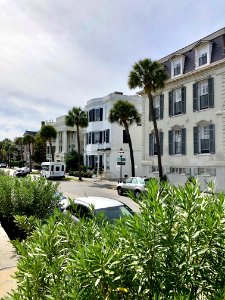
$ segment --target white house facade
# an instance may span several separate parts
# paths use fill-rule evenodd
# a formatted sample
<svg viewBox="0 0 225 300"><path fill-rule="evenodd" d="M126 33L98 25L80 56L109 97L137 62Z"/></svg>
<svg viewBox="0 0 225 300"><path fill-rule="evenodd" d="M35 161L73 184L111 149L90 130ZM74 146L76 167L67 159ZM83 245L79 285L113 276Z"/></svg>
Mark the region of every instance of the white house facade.
<svg viewBox="0 0 225 300"><path fill-rule="evenodd" d="M154 96L154 108L158 119L157 122L160 135L160 140L162 151L162 158L163 172L172 184L184 184L190 176L196 177L204 189L209 181L215 182L215 191L225 190L225 28L220 30L159 60L164 66L169 76L164 89L156 92ZM143 95L143 115L142 113L143 140L142 163L144 175L150 177L158 177L157 156L157 152L155 142L153 124L151 120L151 113L149 110L149 102L146 95Z"/></svg>
<svg viewBox="0 0 225 300"><path fill-rule="evenodd" d="M120 92L115 92L101 98L95 98L88 101L84 111L87 111L88 117L88 126L85 130L84 145L84 164L90 168L95 170L99 173L103 173L105 178L112 179L118 179L121 177L131 176L131 168L129 147L124 128L114 123L110 123L108 120L110 110L118 100L126 100L135 105L138 112L142 115L142 99L139 95L132 96L124 95ZM141 155L142 147L142 128L141 124L135 124L130 127L130 133L132 142L135 165L135 171L136 175L142 175ZM118 165L117 162L120 158L125 159L125 165Z"/></svg>
<svg viewBox="0 0 225 300"><path fill-rule="evenodd" d="M53 140L54 156L54 160L56 161L60 161L65 162L66 156L69 153L73 151L78 151L77 136L77 132L76 127L72 127L68 126L65 124L65 120L66 116L64 114L63 116L57 117L55 122L51 121L46 121L45 124L47 125L51 125L55 128L57 132L57 136L55 140ZM47 142L46 161L51 161L52 159L49 145ZM83 129L80 129L81 149L81 154L83 151Z"/></svg>

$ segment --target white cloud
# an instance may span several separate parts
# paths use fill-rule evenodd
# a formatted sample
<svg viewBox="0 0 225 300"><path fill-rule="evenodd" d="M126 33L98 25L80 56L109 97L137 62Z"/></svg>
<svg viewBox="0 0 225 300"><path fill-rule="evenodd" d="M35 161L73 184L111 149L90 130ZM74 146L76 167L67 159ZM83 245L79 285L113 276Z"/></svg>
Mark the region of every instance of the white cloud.
<svg viewBox="0 0 225 300"><path fill-rule="evenodd" d="M156 59L160 58L203 37L224 26L223 12L225 7L225 2L218 0L216 4L209 0L187 1L171 0L170 2L163 0L154 1L142 0L116 0L112 1L98 0L63 0L41 0L37 1L23 0L0 0L0 34L1 38L0 49L0 141L6 137L13 139L17 135L21 136L25 130L38 130L42 120L53 119L66 113L73 106L79 106L84 107L87 101L92 98L104 96L116 90L129 94L134 94L127 87L128 74L134 62L145 57Z"/></svg>

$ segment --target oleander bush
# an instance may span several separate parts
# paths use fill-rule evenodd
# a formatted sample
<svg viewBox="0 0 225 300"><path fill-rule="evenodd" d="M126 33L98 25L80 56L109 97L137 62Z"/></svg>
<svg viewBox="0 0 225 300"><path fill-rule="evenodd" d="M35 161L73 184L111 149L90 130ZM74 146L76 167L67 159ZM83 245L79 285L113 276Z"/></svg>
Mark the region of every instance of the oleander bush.
<svg viewBox="0 0 225 300"><path fill-rule="evenodd" d="M108 224L103 220L97 220L82 221L77 224L73 223L69 215L63 218L57 210L46 224L37 223L35 231L22 243L16 242L17 250L21 257L18 263L18 269L16 276L18 287L11 295L9 299L99 299L103 300L116 299L150 300L185 299L225 299L225 220L224 207L225 203L223 194L216 194L206 195L202 194L196 182L188 182L185 187L175 187L165 183L150 181L148 188L148 193L139 198L140 212L132 218L126 218L118 221L113 224Z"/></svg>
<svg viewBox="0 0 225 300"><path fill-rule="evenodd" d="M19 178L10 176L6 173L0 172L0 220L1 224L7 233L10 239L15 239L17 238L22 239L26 237L28 232L32 230L35 218L42 220L46 220L53 212L58 203L57 201L59 197L55 197L58 185L41 177L32 178L28 176L24 178Z"/></svg>

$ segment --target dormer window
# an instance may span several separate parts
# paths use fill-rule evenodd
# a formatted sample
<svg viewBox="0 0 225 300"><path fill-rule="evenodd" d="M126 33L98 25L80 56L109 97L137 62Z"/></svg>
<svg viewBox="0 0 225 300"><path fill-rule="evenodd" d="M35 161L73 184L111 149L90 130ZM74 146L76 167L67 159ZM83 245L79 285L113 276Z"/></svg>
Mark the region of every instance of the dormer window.
<svg viewBox="0 0 225 300"><path fill-rule="evenodd" d="M207 41L208 42L203 42L199 43L195 50L195 55L196 69L210 64L211 62L211 61L212 43Z"/></svg>
<svg viewBox="0 0 225 300"><path fill-rule="evenodd" d="M178 55L180 56L173 57L171 60L171 78L173 78L179 76L183 74L184 64L184 56L182 55Z"/></svg>

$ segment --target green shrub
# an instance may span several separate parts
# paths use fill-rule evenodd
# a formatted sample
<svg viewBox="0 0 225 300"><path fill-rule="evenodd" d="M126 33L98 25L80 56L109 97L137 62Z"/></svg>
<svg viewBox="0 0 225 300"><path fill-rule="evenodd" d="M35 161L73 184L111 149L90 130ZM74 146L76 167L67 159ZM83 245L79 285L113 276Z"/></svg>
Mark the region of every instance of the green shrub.
<svg viewBox="0 0 225 300"><path fill-rule="evenodd" d="M213 299L224 299L225 275L225 234L224 195L202 195L197 184L188 183L185 187L173 187L168 184L162 185L156 181L150 181L147 195L139 198L140 213L131 218L122 219L112 225L93 220L74 224L69 216L63 218L57 211L44 226L38 223L37 228L33 233L23 244L17 243L17 249L21 257L19 261L16 276L18 283L18 289L12 294L11 299L105 299L155 299L159 300L174 299Z"/></svg>
<svg viewBox="0 0 225 300"><path fill-rule="evenodd" d="M17 226L14 226L15 216L17 215L27 217L34 217L41 220L45 220L52 214L54 209L57 205L57 200L54 196L57 190L57 185L41 177L32 178L28 176L24 178L20 178L8 176L4 176L0 175L0 220L2 224L9 236L12 239L21 233L23 238L27 233L22 233L17 230ZM17 219L18 224L19 219Z"/></svg>

